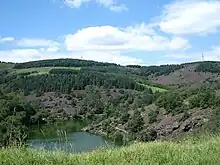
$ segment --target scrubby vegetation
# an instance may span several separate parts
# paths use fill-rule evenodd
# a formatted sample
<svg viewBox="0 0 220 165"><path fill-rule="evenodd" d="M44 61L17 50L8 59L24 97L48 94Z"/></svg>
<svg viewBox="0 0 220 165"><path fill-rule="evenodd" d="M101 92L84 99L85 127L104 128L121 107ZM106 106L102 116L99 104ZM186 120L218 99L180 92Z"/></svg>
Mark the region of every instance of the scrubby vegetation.
<svg viewBox="0 0 220 165"><path fill-rule="evenodd" d="M209 62L204 62L199 64L196 68L196 71L199 72L207 72L216 73L220 73L220 64L219 62L211 61L207 61Z"/></svg>
<svg viewBox="0 0 220 165"><path fill-rule="evenodd" d="M15 129L13 124L13 131L18 129L18 134L24 136L29 126L40 122L52 122L58 118L62 120L70 119L79 119L85 121L90 121L84 130L104 135L111 138L128 142L133 140L144 141L172 138L188 132L193 132L201 128L211 132L218 132L218 127L220 99L216 92L220 87L218 79L211 77L207 77L201 85L192 87L180 85L172 87L154 83L152 79L162 76L166 77L175 72L182 72L188 65L192 68L188 72L200 72L197 68L201 67L203 72L210 72L209 62L203 63L176 65L148 66L150 67L138 66L129 66L125 67L114 64L70 59L60 59L56 60L49 60L37 61L19 64L15 64L14 68L6 69L0 69L0 86L4 91L1 98L1 123L2 136L17 135L7 131L4 125L12 120L17 122ZM18 92L11 97L9 92ZM19 108L19 113L12 111ZM6 145L10 142L3 142L2 145ZM17 95L25 96L21 99ZM39 106L32 106L33 103ZM41 74L44 70L46 74ZM29 110L32 110L30 114ZM30 103L25 102L30 101Z"/></svg>
<svg viewBox="0 0 220 165"><path fill-rule="evenodd" d="M21 143L25 141L27 137L28 127L31 125L38 123L44 123L43 118L46 118L47 114L48 113L44 111L37 108L39 107L35 107L29 103L22 100L19 96L14 93L4 94L4 93L0 91L0 138L1 136L0 143L0 147L18 143Z"/></svg>

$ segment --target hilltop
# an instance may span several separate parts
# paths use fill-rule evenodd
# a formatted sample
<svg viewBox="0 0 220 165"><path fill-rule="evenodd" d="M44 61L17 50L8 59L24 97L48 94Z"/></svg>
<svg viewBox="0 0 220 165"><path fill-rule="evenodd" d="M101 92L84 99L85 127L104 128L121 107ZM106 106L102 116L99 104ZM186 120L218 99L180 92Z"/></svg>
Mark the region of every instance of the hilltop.
<svg viewBox="0 0 220 165"><path fill-rule="evenodd" d="M11 130L3 125L13 120L19 123L18 131L22 128L22 134L14 134L19 136L26 132L28 128L27 122L34 124L40 121L40 123L54 122L58 120L70 120L74 119L87 121L88 125L83 130L104 135L114 139L121 140L127 142L135 140L142 141L150 141L160 139L167 139L176 138L189 132L194 133L207 131L213 133L217 133L219 126L218 122L220 114L219 79L220 67L220 63L212 61L190 63L177 65L145 66L132 65L122 66L116 64L82 60L70 59L55 59L51 60L34 61L25 63L0 63L0 85L2 92L1 103L2 111L2 130L1 134L11 134ZM15 113L9 113L13 109L22 109ZM6 135L4 143L8 143ZM30 112L30 106L34 111ZM24 102L31 104L27 106ZM11 98L14 98L11 104Z"/></svg>

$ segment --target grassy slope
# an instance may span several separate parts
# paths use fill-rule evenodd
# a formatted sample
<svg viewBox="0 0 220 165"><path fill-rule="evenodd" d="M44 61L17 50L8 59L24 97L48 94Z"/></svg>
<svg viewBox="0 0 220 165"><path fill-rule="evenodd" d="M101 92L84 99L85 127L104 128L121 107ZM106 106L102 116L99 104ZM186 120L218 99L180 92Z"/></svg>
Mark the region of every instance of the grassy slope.
<svg viewBox="0 0 220 165"><path fill-rule="evenodd" d="M11 69L14 65L15 64L4 63L0 63L0 69Z"/></svg>
<svg viewBox="0 0 220 165"><path fill-rule="evenodd" d="M148 85L139 83L140 84L148 88L151 88L153 92L158 92L156 91L161 92L165 92L169 90L161 88Z"/></svg>
<svg viewBox="0 0 220 165"><path fill-rule="evenodd" d="M41 67L37 68L33 68L21 69L18 69L14 70L18 73L24 73L36 71L39 73L30 74L32 75L41 74L45 74L49 73L50 70L54 68L59 69L74 69L78 70L81 68L77 67Z"/></svg>
<svg viewBox="0 0 220 165"><path fill-rule="evenodd" d="M161 92L165 92L169 90L166 89L161 87L157 87L150 84L151 83L153 83L145 78L147 77L139 76L135 75L135 77L133 74L132 79L133 79L140 84L148 88L151 88L153 92L158 92L156 91Z"/></svg>
<svg viewBox="0 0 220 165"><path fill-rule="evenodd" d="M162 142L140 143L134 144L130 146L116 149L104 150L97 151L85 154L68 154L60 152L39 151L28 149L20 149L16 148L8 149L4 149L0 150L0 164L3 165L39 165L56 165L54 164L61 165L114 165L167 165L215 165L219 164L220 160L219 154L220 152L220 137L213 137L208 139L195 141L187 141L178 144L173 142Z"/></svg>

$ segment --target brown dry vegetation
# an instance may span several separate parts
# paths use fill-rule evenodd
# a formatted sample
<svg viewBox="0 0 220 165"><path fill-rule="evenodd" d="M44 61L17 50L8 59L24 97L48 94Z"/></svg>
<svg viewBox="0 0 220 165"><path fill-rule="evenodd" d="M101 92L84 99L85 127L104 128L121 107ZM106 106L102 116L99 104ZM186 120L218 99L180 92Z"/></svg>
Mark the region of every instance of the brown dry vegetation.
<svg viewBox="0 0 220 165"><path fill-rule="evenodd" d="M217 78L218 74L211 73L207 72L196 72L195 70L198 65L199 64L193 63L195 64L186 64L184 67L184 68L177 70L176 71L171 73L168 75L163 75L151 78L151 80L155 83L172 86L187 86L198 87L202 85L205 81L209 79L213 79L213 80Z"/></svg>

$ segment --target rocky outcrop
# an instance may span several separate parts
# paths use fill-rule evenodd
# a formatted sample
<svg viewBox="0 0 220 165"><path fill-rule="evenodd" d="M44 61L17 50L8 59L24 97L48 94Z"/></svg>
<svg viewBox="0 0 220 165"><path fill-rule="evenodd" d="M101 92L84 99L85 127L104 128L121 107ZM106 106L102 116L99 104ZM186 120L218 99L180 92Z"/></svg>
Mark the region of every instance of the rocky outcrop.
<svg viewBox="0 0 220 165"><path fill-rule="evenodd" d="M191 132L198 128L203 126L208 120L207 116L204 114L204 110L195 109L188 113L190 113L186 119L183 113L175 116L168 116L163 119L156 125L157 137L160 139L165 139L178 136L179 135L185 132Z"/></svg>

